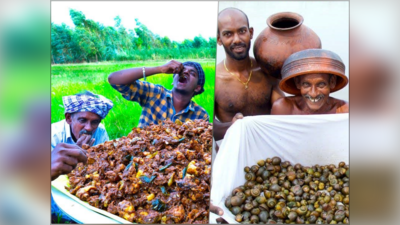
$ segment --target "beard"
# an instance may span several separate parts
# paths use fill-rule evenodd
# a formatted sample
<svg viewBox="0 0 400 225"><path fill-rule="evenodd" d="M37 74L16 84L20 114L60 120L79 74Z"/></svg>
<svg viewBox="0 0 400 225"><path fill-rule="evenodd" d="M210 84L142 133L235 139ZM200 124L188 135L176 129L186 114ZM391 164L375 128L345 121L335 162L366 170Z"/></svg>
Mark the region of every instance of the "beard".
<svg viewBox="0 0 400 225"><path fill-rule="evenodd" d="M318 100L316 101L322 100L326 97L325 96L324 94L320 94L318 95L314 98L313 99L310 95L306 94L305 96L304 94L304 98L308 99L313 102L313 101Z"/></svg>
<svg viewBox="0 0 400 225"><path fill-rule="evenodd" d="M175 92L185 96L187 96L191 95L193 97L195 93L193 91L193 93L183 89L179 89L174 87L173 89Z"/></svg>
<svg viewBox="0 0 400 225"><path fill-rule="evenodd" d="M80 135L84 134L92 136L93 132L85 130L86 129L84 129L80 131L79 134Z"/></svg>
<svg viewBox="0 0 400 225"><path fill-rule="evenodd" d="M249 51L251 46L251 42L250 41L248 45L244 44L246 43L233 44L228 47L228 46L223 45L225 52L232 58L236 60L242 60L246 59L249 55ZM247 49L242 53L236 53L232 51L233 48L239 46L244 47Z"/></svg>

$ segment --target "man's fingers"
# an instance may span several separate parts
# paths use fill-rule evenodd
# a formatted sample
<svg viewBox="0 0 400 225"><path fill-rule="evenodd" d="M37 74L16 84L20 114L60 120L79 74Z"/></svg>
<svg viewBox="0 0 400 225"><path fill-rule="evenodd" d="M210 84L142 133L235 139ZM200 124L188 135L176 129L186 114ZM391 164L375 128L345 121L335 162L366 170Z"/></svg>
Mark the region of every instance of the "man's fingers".
<svg viewBox="0 0 400 225"><path fill-rule="evenodd" d="M211 203L210 204L210 211L220 216L221 216L225 213L224 212L221 208L216 206Z"/></svg>
<svg viewBox="0 0 400 225"><path fill-rule="evenodd" d="M91 137L92 139L91 135L84 135L86 136L84 140L83 139L83 144L87 144L90 143Z"/></svg>
<svg viewBox="0 0 400 225"><path fill-rule="evenodd" d="M59 175L66 174L70 173L72 171L73 167L69 165L65 164L61 164L58 168L58 173Z"/></svg>
<svg viewBox="0 0 400 225"><path fill-rule="evenodd" d="M234 117L233 116L232 121L233 123L239 119L243 119L244 118L243 114L239 112L240 113L236 113Z"/></svg>
<svg viewBox="0 0 400 225"><path fill-rule="evenodd" d="M176 66L174 69L174 73L175 73L179 74L182 70L183 69L179 66Z"/></svg>
<svg viewBox="0 0 400 225"><path fill-rule="evenodd" d="M81 135L81 138L80 136L76 142L76 146L77 145L80 147L82 147L83 142L86 138L87 135Z"/></svg>
<svg viewBox="0 0 400 225"><path fill-rule="evenodd" d="M76 148L76 144L69 144L65 143L61 143L57 145L56 147L59 145L60 145L61 148L68 149L75 149Z"/></svg>
<svg viewBox="0 0 400 225"><path fill-rule="evenodd" d="M221 217L220 217L216 219L217 223L222 224L228 224L228 222Z"/></svg>
<svg viewBox="0 0 400 225"><path fill-rule="evenodd" d="M75 148L77 149L70 149L70 150L66 152L66 155L76 158L79 162L84 162L84 164L87 160L87 158L83 150L81 149Z"/></svg>
<svg viewBox="0 0 400 225"><path fill-rule="evenodd" d="M90 141L90 142L89 146L93 146L94 142L95 142L95 138L92 138Z"/></svg>
<svg viewBox="0 0 400 225"><path fill-rule="evenodd" d="M61 158L62 162L65 162L63 163L67 164L71 166L75 166L78 162L78 160L76 158L68 156L64 156Z"/></svg>
<svg viewBox="0 0 400 225"><path fill-rule="evenodd" d="M236 113L235 117L238 119L242 119L243 118L243 114L239 112L240 113Z"/></svg>
<svg viewBox="0 0 400 225"><path fill-rule="evenodd" d="M84 144L88 144L88 145L90 144L91 136L92 135L83 135L78 139L76 144L80 147L81 147L81 149Z"/></svg>
<svg viewBox="0 0 400 225"><path fill-rule="evenodd" d="M81 150L86 157L87 152L88 151L84 149L80 149L80 152Z"/></svg>

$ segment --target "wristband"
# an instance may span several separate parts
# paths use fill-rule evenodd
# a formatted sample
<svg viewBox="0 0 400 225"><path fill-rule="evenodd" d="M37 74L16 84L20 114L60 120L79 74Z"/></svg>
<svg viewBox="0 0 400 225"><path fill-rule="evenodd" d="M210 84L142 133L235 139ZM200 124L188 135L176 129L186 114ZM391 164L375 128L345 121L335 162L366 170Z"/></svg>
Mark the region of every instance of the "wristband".
<svg viewBox="0 0 400 225"><path fill-rule="evenodd" d="M145 67L143 67L143 76L145 82L146 80L145 71Z"/></svg>

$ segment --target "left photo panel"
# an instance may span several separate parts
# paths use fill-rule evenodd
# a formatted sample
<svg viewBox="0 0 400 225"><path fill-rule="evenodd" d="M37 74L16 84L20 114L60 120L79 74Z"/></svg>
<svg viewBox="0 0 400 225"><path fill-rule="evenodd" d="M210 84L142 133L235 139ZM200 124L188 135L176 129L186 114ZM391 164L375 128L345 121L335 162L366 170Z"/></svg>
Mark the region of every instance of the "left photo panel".
<svg viewBox="0 0 400 225"><path fill-rule="evenodd" d="M51 204L51 223L60 223L208 223L209 215L211 168L213 139L214 97L218 2L98 2L52 1L51 6Z"/></svg>

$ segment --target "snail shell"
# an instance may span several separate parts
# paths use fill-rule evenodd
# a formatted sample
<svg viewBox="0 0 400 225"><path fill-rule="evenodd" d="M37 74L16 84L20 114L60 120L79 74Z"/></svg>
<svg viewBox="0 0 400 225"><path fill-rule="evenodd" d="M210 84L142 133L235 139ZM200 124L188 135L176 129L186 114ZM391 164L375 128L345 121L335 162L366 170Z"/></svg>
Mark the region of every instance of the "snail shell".
<svg viewBox="0 0 400 225"><path fill-rule="evenodd" d="M258 171L259 167L258 165L252 165L254 166L250 166L252 167L250 168L253 173L256 173Z"/></svg>
<svg viewBox="0 0 400 225"><path fill-rule="evenodd" d="M254 224L258 224L259 222L259 217L256 215L252 215L250 219L250 222Z"/></svg>
<svg viewBox="0 0 400 225"><path fill-rule="evenodd" d="M232 196L230 202L231 202L231 206L240 206L243 202L243 199L241 197L237 196ZM234 208L236 207L232 207Z"/></svg>
<svg viewBox="0 0 400 225"><path fill-rule="evenodd" d="M254 189L251 189L251 194L254 198L255 197L259 196L261 192L260 189L256 188L252 188Z"/></svg>
<svg viewBox="0 0 400 225"><path fill-rule="evenodd" d="M260 160L256 163L261 167L263 167L265 164L265 160Z"/></svg>
<svg viewBox="0 0 400 225"><path fill-rule="evenodd" d="M244 210L246 211L250 211L254 208L252 203L247 203L246 205L245 203Z"/></svg>
<svg viewBox="0 0 400 225"><path fill-rule="evenodd" d="M281 162L281 158L277 157L273 157L272 160L272 164L275 165L279 165Z"/></svg>
<svg viewBox="0 0 400 225"><path fill-rule="evenodd" d="M248 181L254 181L256 179L256 175L254 173L250 172L249 172L245 174L245 179Z"/></svg>
<svg viewBox="0 0 400 225"><path fill-rule="evenodd" d="M241 207L237 206L236 206L232 208L231 212L235 215L237 215L241 213L242 211Z"/></svg>
<svg viewBox="0 0 400 225"><path fill-rule="evenodd" d="M225 201L225 206L228 208L232 207L231 206L231 196L228 196Z"/></svg>
<svg viewBox="0 0 400 225"><path fill-rule="evenodd" d="M288 217L291 222L295 221L297 217L297 213L293 211L291 211L290 213L289 211Z"/></svg>
<svg viewBox="0 0 400 225"><path fill-rule="evenodd" d="M243 219L243 215L242 214L238 214L235 216L235 220L240 223L240 221L241 223Z"/></svg>
<svg viewBox="0 0 400 225"><path fill-rule="evenodd" d="M267 206L270 208L274 208L277 203L276 199L272 198L269 198L267 201Z"/></svg>
<svg viewBox="0 0 400 225"><path fill-rule="evenodd" d="M265 222L264 223L268 221L268 216L269 216L267 211L261 211L259 215L258 215L261 222Z"/></svg>

